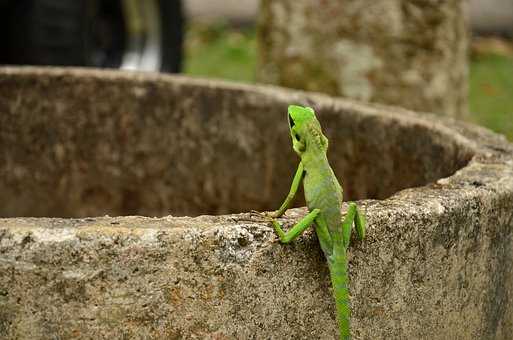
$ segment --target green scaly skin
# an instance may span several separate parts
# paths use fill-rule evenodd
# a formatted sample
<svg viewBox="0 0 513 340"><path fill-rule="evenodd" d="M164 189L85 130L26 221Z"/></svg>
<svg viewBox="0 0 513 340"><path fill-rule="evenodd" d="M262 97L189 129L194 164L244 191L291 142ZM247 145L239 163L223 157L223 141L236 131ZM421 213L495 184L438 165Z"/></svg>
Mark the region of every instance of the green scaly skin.
<svg viewBox="0 0 513 340"><path fill-rule="evenodd" d="M342 195L342 189L329 164L327 157L328 139L323 135L320 124L311 108L292 105L288 107L289 125L294 150L301 159L289 193L279 210L271 215L274 228L282 243L290 243L313 223L321 246L328 263L336 304L340 339L350 339L350 314L348 284L348 271L347 249L349 245L353 222L359 238L363 239L365 235L365 222L364 217L357 209L355 203L350 203L348 211L343 221L341 213ZM295 196L301 180L303 180L305 198L310 213L288 231L284 232L281 226L274 218L283 215Z"/></svg>

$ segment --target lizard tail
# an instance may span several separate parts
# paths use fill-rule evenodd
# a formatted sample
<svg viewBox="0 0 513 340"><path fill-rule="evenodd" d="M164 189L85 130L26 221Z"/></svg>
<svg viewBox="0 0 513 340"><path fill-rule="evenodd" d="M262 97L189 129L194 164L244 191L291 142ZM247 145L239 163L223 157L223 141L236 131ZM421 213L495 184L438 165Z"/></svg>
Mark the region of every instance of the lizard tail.
<svg viewBox="0 0 513 340"><path fill-rule="evenodd" d="M350 329L350 310L349 299L348 280L347 259L344 251L342 251L340 255L333 259L329 265L331 279L336 306L338 326L341 340L351 340Z"/></svg>

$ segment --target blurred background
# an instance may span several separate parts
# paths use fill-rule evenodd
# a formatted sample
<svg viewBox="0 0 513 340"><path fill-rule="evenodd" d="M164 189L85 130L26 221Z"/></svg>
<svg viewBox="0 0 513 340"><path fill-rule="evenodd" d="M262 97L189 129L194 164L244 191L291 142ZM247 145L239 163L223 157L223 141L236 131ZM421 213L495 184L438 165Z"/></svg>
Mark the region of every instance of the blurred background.
<svg viewBox="0 0 513 340"><path fill-rule="evenodd" d="M0 47L0 64L12 64L86 66L180 73L193 76L212 77L249 83L257 82L257 25L259 10L259 0L185 0L181 1L149 0L81 0L74 1L52 0L0 0L0 31L4 37ZM464 119L486 126L513 139L513 0L470 0L469 5L469 28L472 32L469 53L469 113Z"/></svg>

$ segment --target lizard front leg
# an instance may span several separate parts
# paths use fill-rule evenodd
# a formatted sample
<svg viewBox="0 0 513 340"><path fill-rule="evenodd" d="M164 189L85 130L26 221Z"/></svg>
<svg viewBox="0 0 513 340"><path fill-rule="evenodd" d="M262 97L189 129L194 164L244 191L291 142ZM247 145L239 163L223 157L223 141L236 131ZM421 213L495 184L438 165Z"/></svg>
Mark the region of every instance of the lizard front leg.
<svg viewBox="0 0 513 340"><path fill-rule="evenodd" d="M310 212L301 220L289 230L286 232L284 232L281 225L274 219L272 219L272 223L274 228L282 243L288 243L292 241L303 233L314 221L319 214L321 209L315 209Z"/></svg>
<svg viewBox="0 0 513 340"><path fill-rule="evenodd" d="M289 193L286 198L285 200L280 207L276 212L271 213L271 217L272 217L276 218L282 216L292 202L296 194L304 174L304 167L302 163L303 162L300 162L297 169L293 179Z"/></svg>

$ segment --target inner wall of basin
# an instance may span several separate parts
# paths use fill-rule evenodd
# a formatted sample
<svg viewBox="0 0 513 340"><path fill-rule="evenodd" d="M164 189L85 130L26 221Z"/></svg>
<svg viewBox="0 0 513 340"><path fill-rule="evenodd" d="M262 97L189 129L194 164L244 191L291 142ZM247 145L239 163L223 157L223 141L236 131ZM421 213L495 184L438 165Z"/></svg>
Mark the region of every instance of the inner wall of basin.
<svg viewBox="0 0 513 340"><path fill-rule="evenodd" d="M291 147L286 112L289 101L285 96L273 96L251 88L219 87L197 81L191 83L171 78L145 79L68 75L64 76L23 73L0 76L0 194L0 216L45 216L76 217L106 215L144 215L148 216L213 214L276 209L287 194L298 160ZM344 188L345 199L384 198L403 188L423 185L454 172L468 161L468 154L460 150L456 142L420 125L404 124L397 119L361 114L349 110L319 108L319 117L330 142L329 159Z"/></svg>

